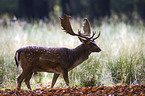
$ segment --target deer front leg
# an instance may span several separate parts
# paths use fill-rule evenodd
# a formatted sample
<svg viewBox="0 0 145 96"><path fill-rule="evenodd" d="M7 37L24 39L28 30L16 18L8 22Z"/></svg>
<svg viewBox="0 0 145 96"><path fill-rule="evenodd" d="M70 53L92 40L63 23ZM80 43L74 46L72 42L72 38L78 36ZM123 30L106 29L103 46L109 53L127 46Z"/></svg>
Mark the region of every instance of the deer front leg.
<svg viewBox="0 0 145 96"><path fill-rule="evenodd" d="M55 85L56 81L60 74L56 74L54 73L52 82L51 87L52 89L54 85Z"/></svg>
<svg viewBox="0 0 145 96"><path fill-rule="evenodd" d="M66 68L65 70L63 70L62 74L67 86L69 86L69 85L68 72Z"/></svg>

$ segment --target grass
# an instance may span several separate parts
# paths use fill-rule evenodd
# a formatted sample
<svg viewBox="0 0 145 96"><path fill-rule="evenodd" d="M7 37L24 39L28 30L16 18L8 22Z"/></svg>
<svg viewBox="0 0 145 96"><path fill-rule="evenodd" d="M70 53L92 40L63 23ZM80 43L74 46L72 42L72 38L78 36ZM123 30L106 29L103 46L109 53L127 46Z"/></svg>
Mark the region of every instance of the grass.
<svg viewBox="0 0 145 96"><path fill-rule="evenodd" d="M102 51L101 53L95 53L91 54L90 58L86 61L69 72L70 82L70 86L98 86L103 85L110 86L116 84L124 84L129 85L145 83L145 29L143 24L136 23L134 24L129 24L122 21L114 21L110 22L102 21L101 25L98 27L95 21L92 28L93 31L101 31L101 36L95 42L101 47ZM21 67L17 68L14 59L14 54L17 49L24 46L31 45L43 46L56 47L64 47L73 48L80 44L80 43L77 37L74 37L64 33L61 29L59 22L52 22L46 23L40 20L39 22L29 23L25 21L7 22L7 26L3 26L1 22L0 27L0 66L0 89L8 88L12 89L16 88L16 80L17 76L21 73ZM31 84L32 88L35 88L49 86L51 82L52 74L42 73L37 76L33 76L31 80ZM74 32L81 28L80 19L73 19L71 21L73 26ZM55 86L64 87L65 85L64 81L61 76L58 80ZM23 89L26 89L25 83L22 86Z"/></svg>

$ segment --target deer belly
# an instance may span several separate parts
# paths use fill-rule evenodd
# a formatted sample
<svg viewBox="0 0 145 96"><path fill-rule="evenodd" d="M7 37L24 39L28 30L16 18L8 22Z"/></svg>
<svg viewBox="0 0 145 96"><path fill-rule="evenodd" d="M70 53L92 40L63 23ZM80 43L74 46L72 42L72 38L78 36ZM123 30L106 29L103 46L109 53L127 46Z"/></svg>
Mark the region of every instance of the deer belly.
<svg viewBox="0 0 145 96"><path fill-rule="evenodd" d="M53 68L49 68L45 69L47 68L43 68L39 67L41 68L36 68L32 71L35 72L46 72L59 74L62 73L58 70L56 69L58 68L51 69Z"/></svg>
<svg viewBox="0 0 145 96"><path fill-rule="evenodd" d="M37 72L48 72L53 73L60 74L61 72L60 64L58 63L47 60L39 60L39 64L38 62L36 69L34 69L39 71Z"/></svg>
<svg viewBox="0 0 145 96"><path fill-rule="evenodd" d="M40 66L34 69L34 72L46 72L60 74L61 72L60 67L58 66L52 66L54 67L47 65L49 66L42 66L44 65Z"/></svg>

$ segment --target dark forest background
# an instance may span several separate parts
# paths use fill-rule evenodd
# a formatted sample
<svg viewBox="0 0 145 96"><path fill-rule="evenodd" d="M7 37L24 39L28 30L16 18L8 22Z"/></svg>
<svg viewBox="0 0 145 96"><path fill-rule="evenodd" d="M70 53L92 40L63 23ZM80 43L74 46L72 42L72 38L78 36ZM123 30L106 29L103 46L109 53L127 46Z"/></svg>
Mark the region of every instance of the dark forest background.
<svg viewBox="0 0 145 96"><path fill-rule="evenodd" d="M46 17L49 18L50 14L61 14L65 13L70 15L73 16L78 16L82 17L87 16L91 19L97 19L105 17L109 17L114 14L119 16L120 18L123 14L124 15L129 19L132 19L135 15L140 16L138 17L144 20L145 20L145 0L0 0L0 15L2 18L3 14L9 14L7 15L11 16L15 15L18 18L37 19L42 19Z"/></svg>

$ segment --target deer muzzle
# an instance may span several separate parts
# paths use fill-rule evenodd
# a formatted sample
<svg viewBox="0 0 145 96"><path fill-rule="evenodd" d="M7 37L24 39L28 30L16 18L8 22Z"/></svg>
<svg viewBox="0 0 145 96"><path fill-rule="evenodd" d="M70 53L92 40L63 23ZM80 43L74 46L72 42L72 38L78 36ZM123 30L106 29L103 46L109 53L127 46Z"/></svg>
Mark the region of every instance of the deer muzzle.
<svg viewBox="0 0 145 96"><path fill-rule="evenodd" d="M98 47L96 50L96 52L100 52L102 50Z"/></svg>

